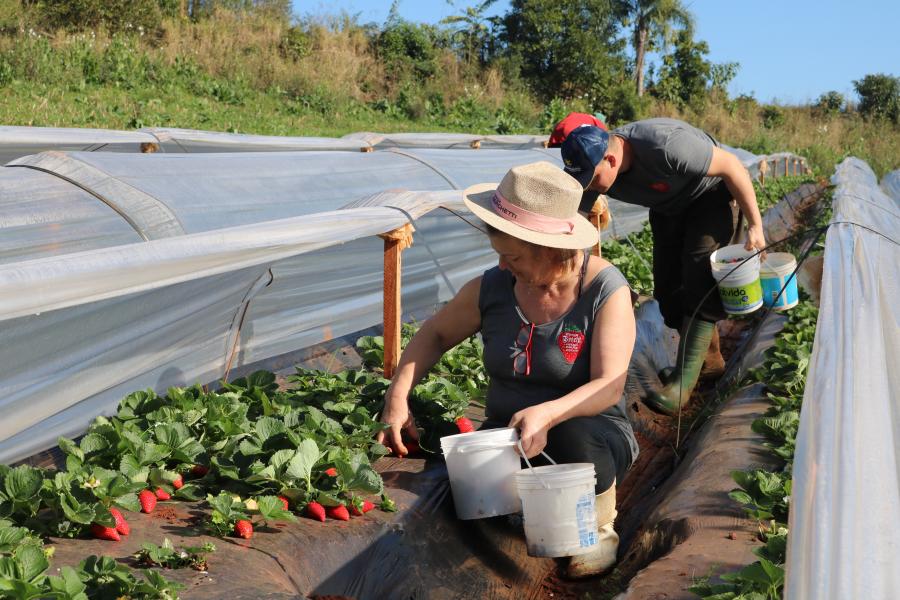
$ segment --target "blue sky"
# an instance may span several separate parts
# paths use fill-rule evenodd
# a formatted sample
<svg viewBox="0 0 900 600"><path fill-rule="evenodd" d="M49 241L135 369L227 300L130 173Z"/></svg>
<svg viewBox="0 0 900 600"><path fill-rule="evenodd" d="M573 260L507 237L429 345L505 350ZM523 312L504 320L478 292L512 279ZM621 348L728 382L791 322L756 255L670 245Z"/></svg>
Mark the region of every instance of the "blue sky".
<svg viewBox="0 0 900 600"><path fill-rule="evenodd" d="M751 2L744 0L684 0L697 20L697 38L706 41L710 48L709 59L715 62L739 62L740 68L729 89L731 94L753 94L758 100L792 104L812 102L825 91L835 90L856 101L852 81L874 72L900 76L900 0L857 0L853 2L829 0L795 0ZM358 13L360 22L384 22L391 4L390 0L292 0L297 15L318 14ZM456 0L453 6L442 0L401 0L400 15L409 21L435 23L444 17L462 12L464 7L476 5L477 0ZM509 0L498 0L491 10L491 14L504 13L509 7Z"/></svg>

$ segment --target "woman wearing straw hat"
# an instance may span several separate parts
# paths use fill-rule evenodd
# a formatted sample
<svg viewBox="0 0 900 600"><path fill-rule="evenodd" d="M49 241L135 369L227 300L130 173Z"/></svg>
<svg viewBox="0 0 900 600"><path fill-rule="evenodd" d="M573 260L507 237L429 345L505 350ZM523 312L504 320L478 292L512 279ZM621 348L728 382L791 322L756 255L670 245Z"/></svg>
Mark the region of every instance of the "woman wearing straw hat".
<svg viewBox="0 0 900 600"><path fill-rule="evenodd" d="M597 515L600 543L593 553L572 557L568 575L576 577L600 574L615 563L618 537L614 530L616 477L621 478L637 456L637 444L625 411L623 390L635 338L635 325L630 288L621 273L608 262L585 251L598 242L598 230L577 212L583 191L577 181L547 161L512 168L499 184L482 184L466 190L466 205L487 224L491 245L499 256L499 264L465 285L454 298L422 326L404 350L386 397L381 420L391 426L377 437L401 455L408 453L400 435L405 430L412 439L419 438L408 405L409 392L447 350L479 331L484 341L484 364L490 376L484 427L514 427L519 430L523 450L529 459L544 451L560 463L587 462L594 463L597 480Z"/></svg>

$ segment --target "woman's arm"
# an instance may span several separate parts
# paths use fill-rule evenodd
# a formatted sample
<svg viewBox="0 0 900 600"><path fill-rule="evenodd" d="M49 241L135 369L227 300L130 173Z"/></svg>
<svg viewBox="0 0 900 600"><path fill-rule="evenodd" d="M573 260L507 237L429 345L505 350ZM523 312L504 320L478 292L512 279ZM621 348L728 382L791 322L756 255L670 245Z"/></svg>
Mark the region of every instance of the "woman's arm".
<svg viewBox="0 0 900 600"><path fill-rule="evenodd" d="M443 353L479 331L481 326L481 317L478 304L481 281L480 277L467 282L452 300L433 316L425 322L404 350L385 397L385 405L380 419L391 426L388 430L379 432L376 439L394 449L401 455L407 454L407 450L401 439L402 430L406 430L412 439L418 439L414 421L408 407L408 395L413 388L440 359Z"/></svg>
<svg viewBox="0 0 900 600"><path fill-rule="evenodd" d="M547 432L554 426L573 417L597 415L618 402L624 389L629 364L635 341L636 329L630 291L625 285L612 294L596 314L591 342L591 380L562 397L524 409L513 415L509 426L519 429L523 449L528 459L541 453L547 442Z"/></svg>
<svg viewBox="0 0 900 600"><path fill-rule="evenodd" d="M744 249L750 250L757 249L763 249L766 245L762 224L762 219L759 211L753 186L748 173L736 156L718 147L713 147L713 155L707 175L711 177L721 177L747 219L748 227L748 239Z"/></svg>

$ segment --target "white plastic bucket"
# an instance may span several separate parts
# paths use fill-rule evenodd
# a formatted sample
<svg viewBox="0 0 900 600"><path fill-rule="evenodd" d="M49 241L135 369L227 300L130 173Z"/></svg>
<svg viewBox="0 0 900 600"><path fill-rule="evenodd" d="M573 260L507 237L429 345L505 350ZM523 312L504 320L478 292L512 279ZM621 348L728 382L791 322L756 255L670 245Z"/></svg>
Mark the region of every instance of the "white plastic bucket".
<svg viewBox="0 0 900 600"><path fill-rule="evenodd" d="M572 556L587 553L594 549L598 543L598 536L595 507L595 489L596 481L594 465L590 463L572 463L537 467L521 470L514 475L516 486L521 499L528 555L540 557L553 557Z"/></svg>
<svg viewBox="0 0 900 600"><path fill-rule="evenodd" d="M521 469L520 459L514 447L519 435L515 428L501 428L441 437L441 445L446 461L455 508L459 520L469 520L509 514L521 511L521 504L512 475Z"/></svg>
<svg viewBox="0 0 900 600"><path fill-rule="evenodd" d="M727 246L719 249L712 253L710 257L712 275L717 282L720 296L725 311L730 314L745 314L755 311L764 304L759 272L759 255L753 256L754 252L745 250L742 244ZM752 256L749 260L742 264L738 262Z"/></svg>
<svg viewBox="0 0 900 600"><path fill-rule="evenodd" d="M760 277L763 294L763 301L766 306L778 311L786 310L797 305L799 301L798 285L794 273L797 266L795 257L789 253L777 252L779 253L769 253L760 266Z"/></svg>

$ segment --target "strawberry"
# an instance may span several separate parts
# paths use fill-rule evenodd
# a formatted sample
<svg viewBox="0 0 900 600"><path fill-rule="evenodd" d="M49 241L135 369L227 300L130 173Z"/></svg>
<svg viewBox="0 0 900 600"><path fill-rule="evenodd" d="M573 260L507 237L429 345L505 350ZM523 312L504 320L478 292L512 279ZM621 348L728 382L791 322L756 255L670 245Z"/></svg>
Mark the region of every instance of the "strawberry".
<svg viewBox="0 0 900 600"><path fill-rule="evenodd" d="M357 507L354 503L350 505L350 511L353 516L360 516L367 512L371 511L375 507L373 503L369 501L362 501L361 507Z"/></svg>
<svg viewBox="0 0 900 600"><path fill-rule="evenodd" d="M350 521L350 516L347 507L343 505L337 505L339 506L329 507L326 510L326 514L333 519L346 521Z"/></svg>
<svg viewBox="0 0 900 600"><path fill-rule="evenodd" d="M460 433L466 433L473 432L474 428L473 424L469 418L463 416L456 419L455 422Z"/></svg>
<svg viewBox="0 0 900 600"><path fill-rule="evenodd" d="M142 512L150 514L154 509L157 502L157 497L151 490L145 489L140 492L138 496Z"/></svg>
<svg viewBox="0 0 900 600"><path fill-rule="evenodd" d="M112 527L107 527L99 524L93 523L90 529L93 536L98 539L113 541L120 541L121 539L118 531Z"/></svg>
<svg viewBox="0 0 900 600"><path fill-rule="evenodd" d="M326 519L326 512L324 506L317 502L309 502L306 508L306 515L311 518L324 522Z"/></svg>
<svg viewBox="0 0 900 600"><path fill-rule="evenodd" d="M246 539L251 539L253 532L252 522L245 520L239 520L235 523L234 530L235 534L239 537Z"/></svg>
<svg viewBox="0 0 900 600"><path fill-rule="evenodd" d="M171 495L161 488L156 488L155 495L158 500L166 501L171 499Z"/></svg>
<svg viewBox="0 0 900 600"><path fill-rule="evenodd" d="M585 334L575 326L567 325L557 338L557 343L562 353L565 360L568 364L573 364L581 352L585 342Z"/></svg>
<svg viewBox="0 0 900 600"><path fill-rule="evenodd" d="M336 470L336 468L332 467L324 471L325 475L332 477L336 477L338 474Z"/></svg>
<svg viewBox="0 0 900 600"><path fill-rule="evenodd" d="M110 508L109 510L115 521L115 530L119 533L123 535L130 535L130 527L122 514L118 509L114 508Z"/></svg>
<svg viewBox="0 0 900 600"><path fill-rule="evenodd" d="M279 500L282 502L284 511L285 510L289 510L289 503L288 499L283 496L278 496Z"/></svg>
<svg viewBox="0 0 900 600"><path fill-rule="evenodd" d="M418 442L414 440L411 440L404 443L407 449L407 456L419 454L420 450L420 447Z"/></svg>
<svg viewBox="0 0 900 600"><path fill-rule="evenodd" d="M181 475L179 474L172 483L173 487L177 490L183 487L183 480Z"/></svg>
<svg viewBox="0 0 900 600"><path fill-rule="evenodd" d="M190 472L193 475L197 477L202 477L206 475L209 470L207 466L198 464L196 464L191 467Z"/></svg>

